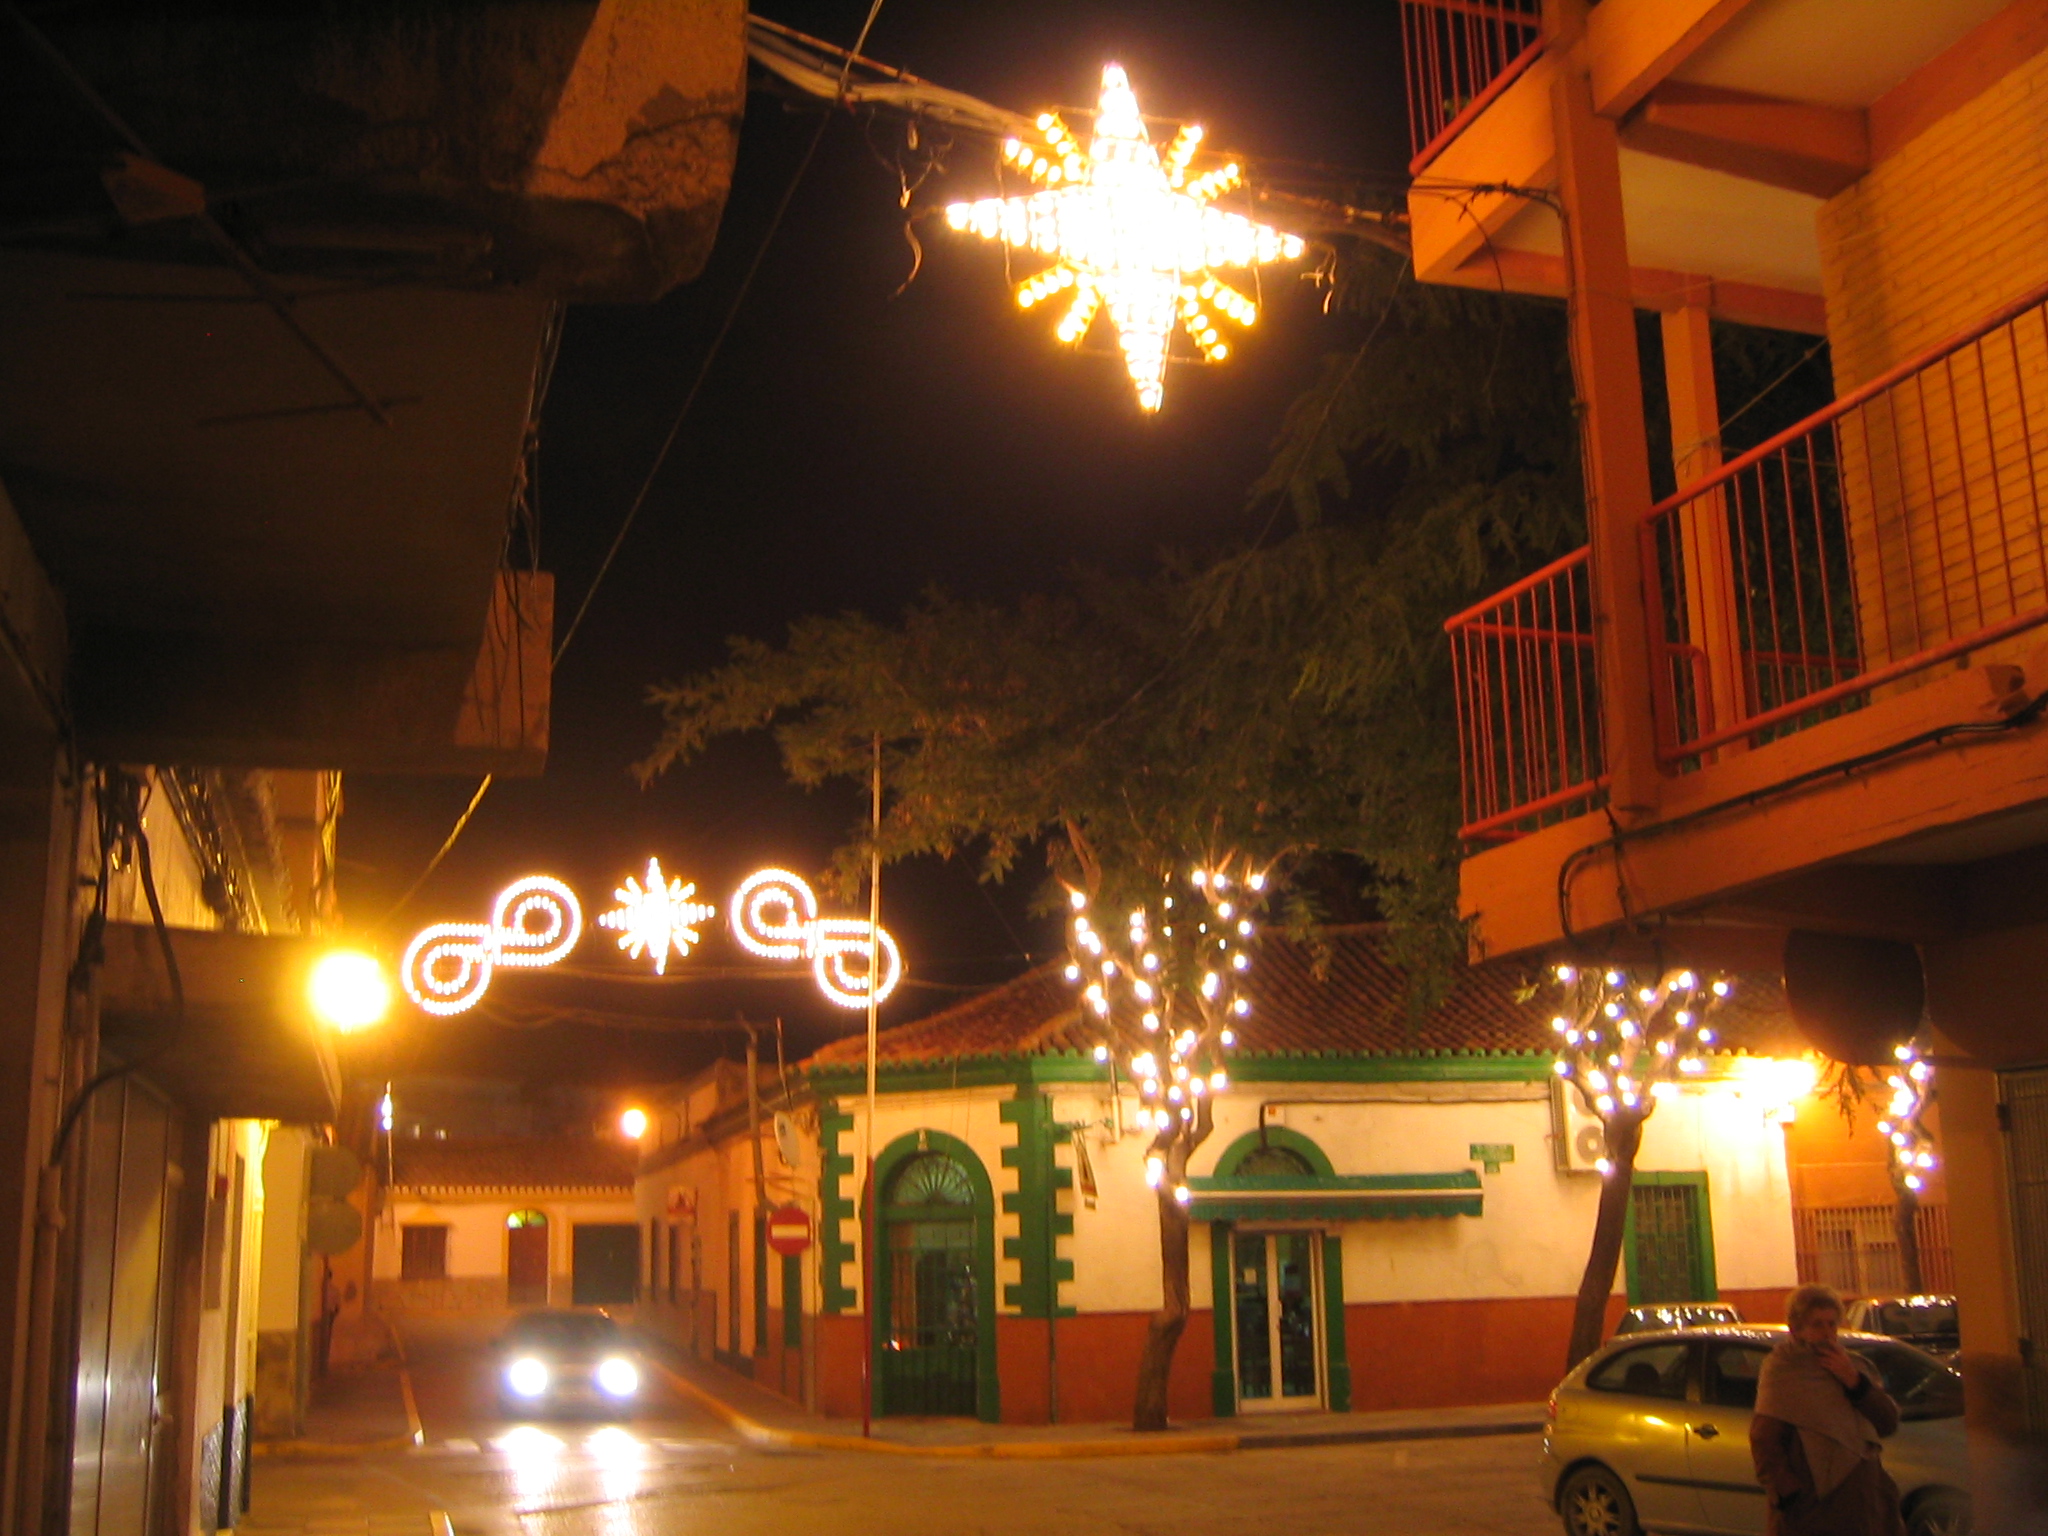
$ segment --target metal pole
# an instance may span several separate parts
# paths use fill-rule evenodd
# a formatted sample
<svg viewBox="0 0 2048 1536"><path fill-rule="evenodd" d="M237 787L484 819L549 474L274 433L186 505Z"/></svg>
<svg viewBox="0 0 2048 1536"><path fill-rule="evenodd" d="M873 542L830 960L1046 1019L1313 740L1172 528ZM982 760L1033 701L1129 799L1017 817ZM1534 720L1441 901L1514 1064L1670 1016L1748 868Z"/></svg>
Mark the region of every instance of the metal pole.
<svg viewBox="0 0 2048 1536"><path fill-rule="evenodd" d="M755 1328L754 1353L758 1356L765 1353L768 1344L764 1324L767 1308L766 1280L767 1272L765 1234L765 1175L760 1133L760 1103L758 1089L758 1034L754 1024L741 1019L746 1035L747 1102L754 1188L754 1208L751 1226L753 1242L752 1270L757 1292L754 1309Z"/></svg>
<svg viewBox="0 0 2048 1536"><path fill-rule="evenodd" d="M880 1322L875 1312L875 1244L877 1191L874 1187L878 1044L879 917L880 905L882 782L881 735L876 732L873 745L869 931L868 948L866 1040L866 1109L864 1142L863 1309L868 1323L863 1376L863 1437L872 1434L873 1380L875 1365L875 1335Z"/></svg>

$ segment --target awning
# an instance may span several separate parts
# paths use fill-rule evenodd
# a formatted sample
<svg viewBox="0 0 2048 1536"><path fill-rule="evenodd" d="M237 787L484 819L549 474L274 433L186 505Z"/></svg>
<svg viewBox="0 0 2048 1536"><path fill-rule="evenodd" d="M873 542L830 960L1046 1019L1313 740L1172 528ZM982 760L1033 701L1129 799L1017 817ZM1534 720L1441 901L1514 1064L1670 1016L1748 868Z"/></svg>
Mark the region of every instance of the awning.
<svg viewBox="0 0 2048 1536"><path fill-rule="evenodd" d="M1467 1168L1456 1172L1351 1176L1277 1175L1190 1178L1191 1207L1194 1218L1208 1221L1365 1220L1482 1215L1483 1196L1478 1173Z"/></svg>

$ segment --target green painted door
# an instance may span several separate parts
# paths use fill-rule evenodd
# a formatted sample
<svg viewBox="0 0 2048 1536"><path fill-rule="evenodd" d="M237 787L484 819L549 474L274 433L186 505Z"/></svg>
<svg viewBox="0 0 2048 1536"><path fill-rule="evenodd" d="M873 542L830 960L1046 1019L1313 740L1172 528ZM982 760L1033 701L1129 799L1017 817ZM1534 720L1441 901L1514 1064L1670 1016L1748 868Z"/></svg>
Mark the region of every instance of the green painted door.
<svg viewBox="0 0 2048 1536"><path fill-rule="evenodd" d="M1315 1407L1321 1400L1316 1258L1319 1245L1315 1234L1305 1231L1239 1231L1233 1235L1235 1332L1238 1406L1244 1410Z"/></svg>
<svg viewBox="0 0 2048 1536"><path fill-rule="evenodd" d="M883 1208L885 1230L880 1280L886 1289L880 1299L888 1325L877 1365L879 1412L892 1415L976 1415L978 1404L980 1343L978 1325L981 1278L976 1271L977 1230L972 1185L965 1169L955 1159L934 1151L914 1158L898 1171Z"/></svg>
<svg viewBox="0 0 2048 1536"><path fill-rule="evenodd" d="M1632 1303L1639 1305L1715 1300L1708 1283L1702 1213L1705 1188L1695 1183L1637 1183L1631 1190Z"/></svg>

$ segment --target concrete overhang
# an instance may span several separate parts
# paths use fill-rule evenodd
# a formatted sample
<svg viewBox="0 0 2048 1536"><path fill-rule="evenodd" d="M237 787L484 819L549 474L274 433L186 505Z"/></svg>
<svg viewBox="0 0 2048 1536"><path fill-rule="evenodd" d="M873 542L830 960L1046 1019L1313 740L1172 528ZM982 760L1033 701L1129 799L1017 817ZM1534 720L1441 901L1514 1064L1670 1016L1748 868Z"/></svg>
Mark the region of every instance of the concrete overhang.
<svg viewBox="0 0 2048 1536"><path fill-rule="evenodd" d="M105 962L100 972L101 1050L115 1061L131 1065L194 1113L207 1118L263 1118L310 1124L329 1123L339 1110L341 1080L331 1039L314 1024L305 1000L306 976L321 947L316 940L194 930L169 930L184 997L179 1010L155 928L143 924L109 923L105 935Z"/></svg>

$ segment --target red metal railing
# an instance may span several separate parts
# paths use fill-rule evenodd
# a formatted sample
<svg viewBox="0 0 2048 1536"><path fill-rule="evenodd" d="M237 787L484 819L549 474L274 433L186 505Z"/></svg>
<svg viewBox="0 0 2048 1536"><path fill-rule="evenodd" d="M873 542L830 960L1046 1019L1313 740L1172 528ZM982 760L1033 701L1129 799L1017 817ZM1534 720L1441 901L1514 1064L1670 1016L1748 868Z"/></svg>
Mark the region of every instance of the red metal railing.
<svg viewBox="0 0 2048 1536"><path fill-rule="evenodd" d="M1461 835L1470 840L1503 840L1593 807L1606 784L1600 742L1592 612L1587 551L1582 548L1447 621L1445 628L1452 645L1463 792Z"/></svg>
<svg viewBox="0 0 2048 1536"><path fill-rule="evenodd" d="M1411 175L1420 171L1469 121L1514 80L1540 50L1540 0L1402 0L1403 40L1411 134Z"/></svg>
<svg viewBox="0 0 2048 1536"><path fill-rule="evenodd" d="M1660 756L1674 765L1713 749L1783 735L1867 702L1877 690L2048 621L2048 540L2042 491L2048 486L2048 290L2043 288L1861 388L1656 506L1643 524L1644 571L1653 636L1661 624L1664 661L1657 671Z"/></svg>

